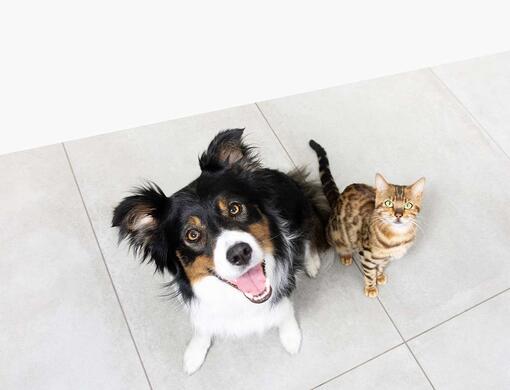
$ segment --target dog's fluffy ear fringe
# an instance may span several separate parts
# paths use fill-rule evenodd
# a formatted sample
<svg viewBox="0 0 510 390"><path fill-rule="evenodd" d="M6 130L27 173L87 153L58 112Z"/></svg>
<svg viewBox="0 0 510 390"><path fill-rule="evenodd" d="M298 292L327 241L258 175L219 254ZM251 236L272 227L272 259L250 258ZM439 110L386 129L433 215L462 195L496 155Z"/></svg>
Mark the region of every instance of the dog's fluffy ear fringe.
<svg viewBox="0 0 510 390"><path fill-rule="evenodd" d="M154 261L157 271L163 272L167 264L167 258L168 250L165 244L165 240L161 237L163 233L161 228L162 218L165 214L170 206L170 201L163 192L160 187L153 183L148 183L144 186L133 189L133 195L124 198L114 210L112 222L112 227L119 227L119 242L125 239L127 240L131 249L143 260Z"/></svg>
<svg viewBox="0 0 510 390"><path fill-rule="evenodd" d="M199 159L200 167L202 171L217 171L237 166L246 170L254 170L260 168L260 160L252 147L246 145L243 141L243 135L244 129L230 129L219 132L209 145L207 151L202 154Z"/></svg>

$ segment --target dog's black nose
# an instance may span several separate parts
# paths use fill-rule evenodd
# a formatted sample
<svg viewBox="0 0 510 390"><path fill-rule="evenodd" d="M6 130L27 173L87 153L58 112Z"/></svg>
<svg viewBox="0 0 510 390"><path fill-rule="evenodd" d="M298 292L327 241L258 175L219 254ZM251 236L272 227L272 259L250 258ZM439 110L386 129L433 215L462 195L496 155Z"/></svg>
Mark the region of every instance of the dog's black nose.
<svg viewBox="0 0 510 390"><path fill-rule="evenodd" d="M228 261L233 264L240 266L248 264L251 258L252 248L247 243L241 242L235 244L228 249L226 255Z"/></svg>

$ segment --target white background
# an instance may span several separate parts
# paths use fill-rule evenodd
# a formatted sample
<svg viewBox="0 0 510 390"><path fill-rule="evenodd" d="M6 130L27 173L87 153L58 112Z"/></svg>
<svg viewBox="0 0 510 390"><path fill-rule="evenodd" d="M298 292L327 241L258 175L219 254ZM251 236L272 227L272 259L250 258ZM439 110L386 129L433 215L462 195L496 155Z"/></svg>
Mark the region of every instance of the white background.
<svg viewBox="0 0 510 390"><path fill-rule="evenodd" d="M506 1L327 1L174 1L45 1L1 0L0 15L0 153L4 153L248 103L502 51L510 49L510 29L508 5Z"/></svg>

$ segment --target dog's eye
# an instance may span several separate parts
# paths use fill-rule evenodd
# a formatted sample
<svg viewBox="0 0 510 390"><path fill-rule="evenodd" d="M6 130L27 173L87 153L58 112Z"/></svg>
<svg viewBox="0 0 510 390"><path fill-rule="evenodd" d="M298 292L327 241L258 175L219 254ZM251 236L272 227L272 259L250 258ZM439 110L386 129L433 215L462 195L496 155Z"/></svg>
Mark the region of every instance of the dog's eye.
<svg viewBox="0 0 510 390"><path fill-rule="evenodd" d="M389 199L388 199L384 201L384 205L389 208L389 207L393 207L393 201Z"/></svg>
<svg viewBox="0 0 510 390"><path fill-rule="evenodd" d="M196 241L200 238L201 234L198 230L194 229L191 229L186 232L186 239L191 242L195 242Z"/></svg>
<svg viewBox="0 0 510 390"><path fill-rule="evenodd" d="M411 209L413 207L413 203L411 202L407 202L404 207L406 208L404 209Z"/></svg>
<svg viewBox="0 0 510 390"><path fill-rule="evenodd" d="M242 208L241 204L237 202L233 202L229 204L229 208L228 209L230 216L234 216L238 215L241 212Z"/></svg>

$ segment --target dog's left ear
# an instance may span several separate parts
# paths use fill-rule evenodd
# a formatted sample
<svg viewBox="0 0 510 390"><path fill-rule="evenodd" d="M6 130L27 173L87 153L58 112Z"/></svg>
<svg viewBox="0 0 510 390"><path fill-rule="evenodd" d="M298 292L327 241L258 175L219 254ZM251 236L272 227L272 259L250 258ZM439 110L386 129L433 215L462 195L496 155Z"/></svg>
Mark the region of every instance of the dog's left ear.
<svg viewBox="0 0 510 390"><path fill-rule="evenodd" d="M139 254L143 260L147 259L155 262L157 270L162 271L166 267L168 267L166 243L162 236L163 232L161 226L162 222L170 207L170 201L156 184L151 183L144 187L137 188L133 195L125 198L118 204L114 210L112 222L112 227L119 227L119 240L126 239L137 254Z"/></svg>
<svg viewBox="0 0 510 390"><path fill-rule="evenodd" d="M239 166L243 169L250 170L254 170L260 167L260 163L257 156L252 147L248 146L243 143L243 133L244 129L230 129L218 133L209 145L207 151L202 154L199 160L200 168L204 171L216 171L235 166Z"/></svg>

